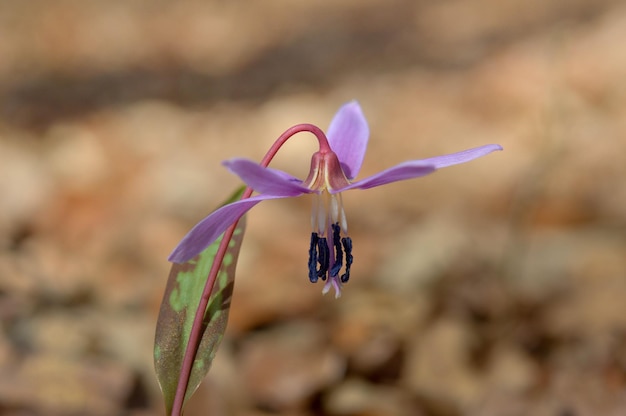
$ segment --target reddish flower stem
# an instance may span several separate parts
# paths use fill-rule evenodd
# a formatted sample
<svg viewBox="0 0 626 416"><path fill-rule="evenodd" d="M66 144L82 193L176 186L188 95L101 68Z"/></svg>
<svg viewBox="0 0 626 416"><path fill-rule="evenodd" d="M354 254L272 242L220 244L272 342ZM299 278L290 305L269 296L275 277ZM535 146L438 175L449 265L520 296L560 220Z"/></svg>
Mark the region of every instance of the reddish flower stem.
<svg viewBox="0 0 626 416"><path fill-rule="evenodd" d="M229 244L238 223L238 219L225 231L212 264L194 319L182 364L172 409L171 416L181 416L184 399L198 347L201 341L204 317L211 293ZM300 132L309 132L315 135L318 140L321 152L325 153L331 151L328 141L322 130L311 124L298 124L285 131L273 144L260 163L262 167L267 167L282 145L291 137ZM242 195L241 200L249 198L254 191L248 186Z"/></svg>

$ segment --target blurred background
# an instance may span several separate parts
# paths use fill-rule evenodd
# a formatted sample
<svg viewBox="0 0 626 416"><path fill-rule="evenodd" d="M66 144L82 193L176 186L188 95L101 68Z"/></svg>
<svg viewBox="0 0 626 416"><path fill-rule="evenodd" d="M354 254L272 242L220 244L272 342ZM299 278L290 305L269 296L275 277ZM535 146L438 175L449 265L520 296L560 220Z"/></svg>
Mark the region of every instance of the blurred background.
<svg viewBox="0 0 626 416"><path fill-rule="evenodd" d="M251 211L238 270L228 332L209 375L187 409L186 415L488 416L626 415L626 80L626 4L616 0L498 0L186 1L0 1L0 415L164 415L152 362L154 328L169 269L167 255L187 231L240 184L219 162L237 156L260 160L274 140L289 126L307 121L326 129L335 111L346 101L358 99L370 123L371 137L361 177L406 160L429 157L498 142L505 151L413 181L343 195L356 256L351 278L339 300L321 294L322 285L308 283L306 265L310 231L310 198L267 202ZM316 141L305 133L288 142L271 165L305 177Z"/></svg>

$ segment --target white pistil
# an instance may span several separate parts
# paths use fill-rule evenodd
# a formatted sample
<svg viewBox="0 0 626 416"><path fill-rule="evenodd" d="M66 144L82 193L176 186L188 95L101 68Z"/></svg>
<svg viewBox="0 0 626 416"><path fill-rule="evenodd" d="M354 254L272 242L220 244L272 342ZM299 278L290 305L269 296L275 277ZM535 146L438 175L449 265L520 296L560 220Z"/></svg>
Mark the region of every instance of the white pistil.
<svg viewBox="0 0 626 416"><path fill-rule="evenodd" d="M341 297L341 284L338 280L329 279L325 284L323 289L322 292L323 295L327 294L330 290L331 287L333 287L335 291L335 299Z"/></svg>

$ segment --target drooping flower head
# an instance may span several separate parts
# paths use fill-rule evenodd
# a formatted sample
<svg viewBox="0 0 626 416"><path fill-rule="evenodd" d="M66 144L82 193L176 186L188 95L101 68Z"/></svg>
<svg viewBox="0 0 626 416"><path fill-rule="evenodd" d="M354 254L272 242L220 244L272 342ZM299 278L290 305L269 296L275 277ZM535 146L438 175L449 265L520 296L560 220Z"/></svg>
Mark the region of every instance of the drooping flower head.
<svg viewBox="0 0 626 416"><path fill-rule="evenodd" d="M463 163L502 149L500 145L490 144L451 154L427 159L407 161L364 179L355 181L365 155L369 134L369 127L358 103L354 101L342 106L333 119L326 135L317 127L305 124L292 127L279 138L280 144L274 146L277 150L287 138L298 132L308 131L316 135L319 142L319 150L312 155L310 174L305 180L298 179L289 174L246 159L236 158L223 162L226 167L241 178L244 183L259 194L221 207L202 220L187 234L170 255L169 261L182 263L192 259L214 241L230 226L255 205L264 200L296 197L305 194L314 194L314 199L311 219L312 229L309 249L308 272L310 281L314 283L321 279L326 282L323 290L324 294L333 286L337 297L341 294L341 286L348 281L353 260L351 239L348 235L348 226L341 196L341 192L353 189L367 189L394 182L424 176L440 168Z"/></svg>

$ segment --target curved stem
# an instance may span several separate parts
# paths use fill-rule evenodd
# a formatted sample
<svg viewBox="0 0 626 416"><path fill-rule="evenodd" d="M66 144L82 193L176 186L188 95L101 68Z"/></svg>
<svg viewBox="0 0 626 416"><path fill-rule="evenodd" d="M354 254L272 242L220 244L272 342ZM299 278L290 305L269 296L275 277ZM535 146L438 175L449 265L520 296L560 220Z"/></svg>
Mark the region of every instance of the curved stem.
<svg viewBox="0 0 626 416"><path fill-rule="evenodd" d="M237 220L225 231L210 269L194 319L182 364L172 409L171 416L181 416L183 404L188 384L202 334L204 316L218 274L231 239L239 221ZM320 152L325 153L331 151L327 138L323 131L314 125L306 123L293 126L280 135L268 151L260 163L262 167L267 167L278 151L287 140L299 132L309 132L315 135L319 142ZM249 198L254 191L248 186L242 195L241 200Z"/></svg>
<svg viewBox="0 0 626 416"><path fill-rule="evenodd" d="M294 126L286 130L274 143L261 162L260 165L267 167L269 163L281 146L292 136L300 132L309 132L315 135L318 140L321 152L324 153L330 152L331 150L328 140L325 134L321 129L314 125L305 123Z"/></svg>

